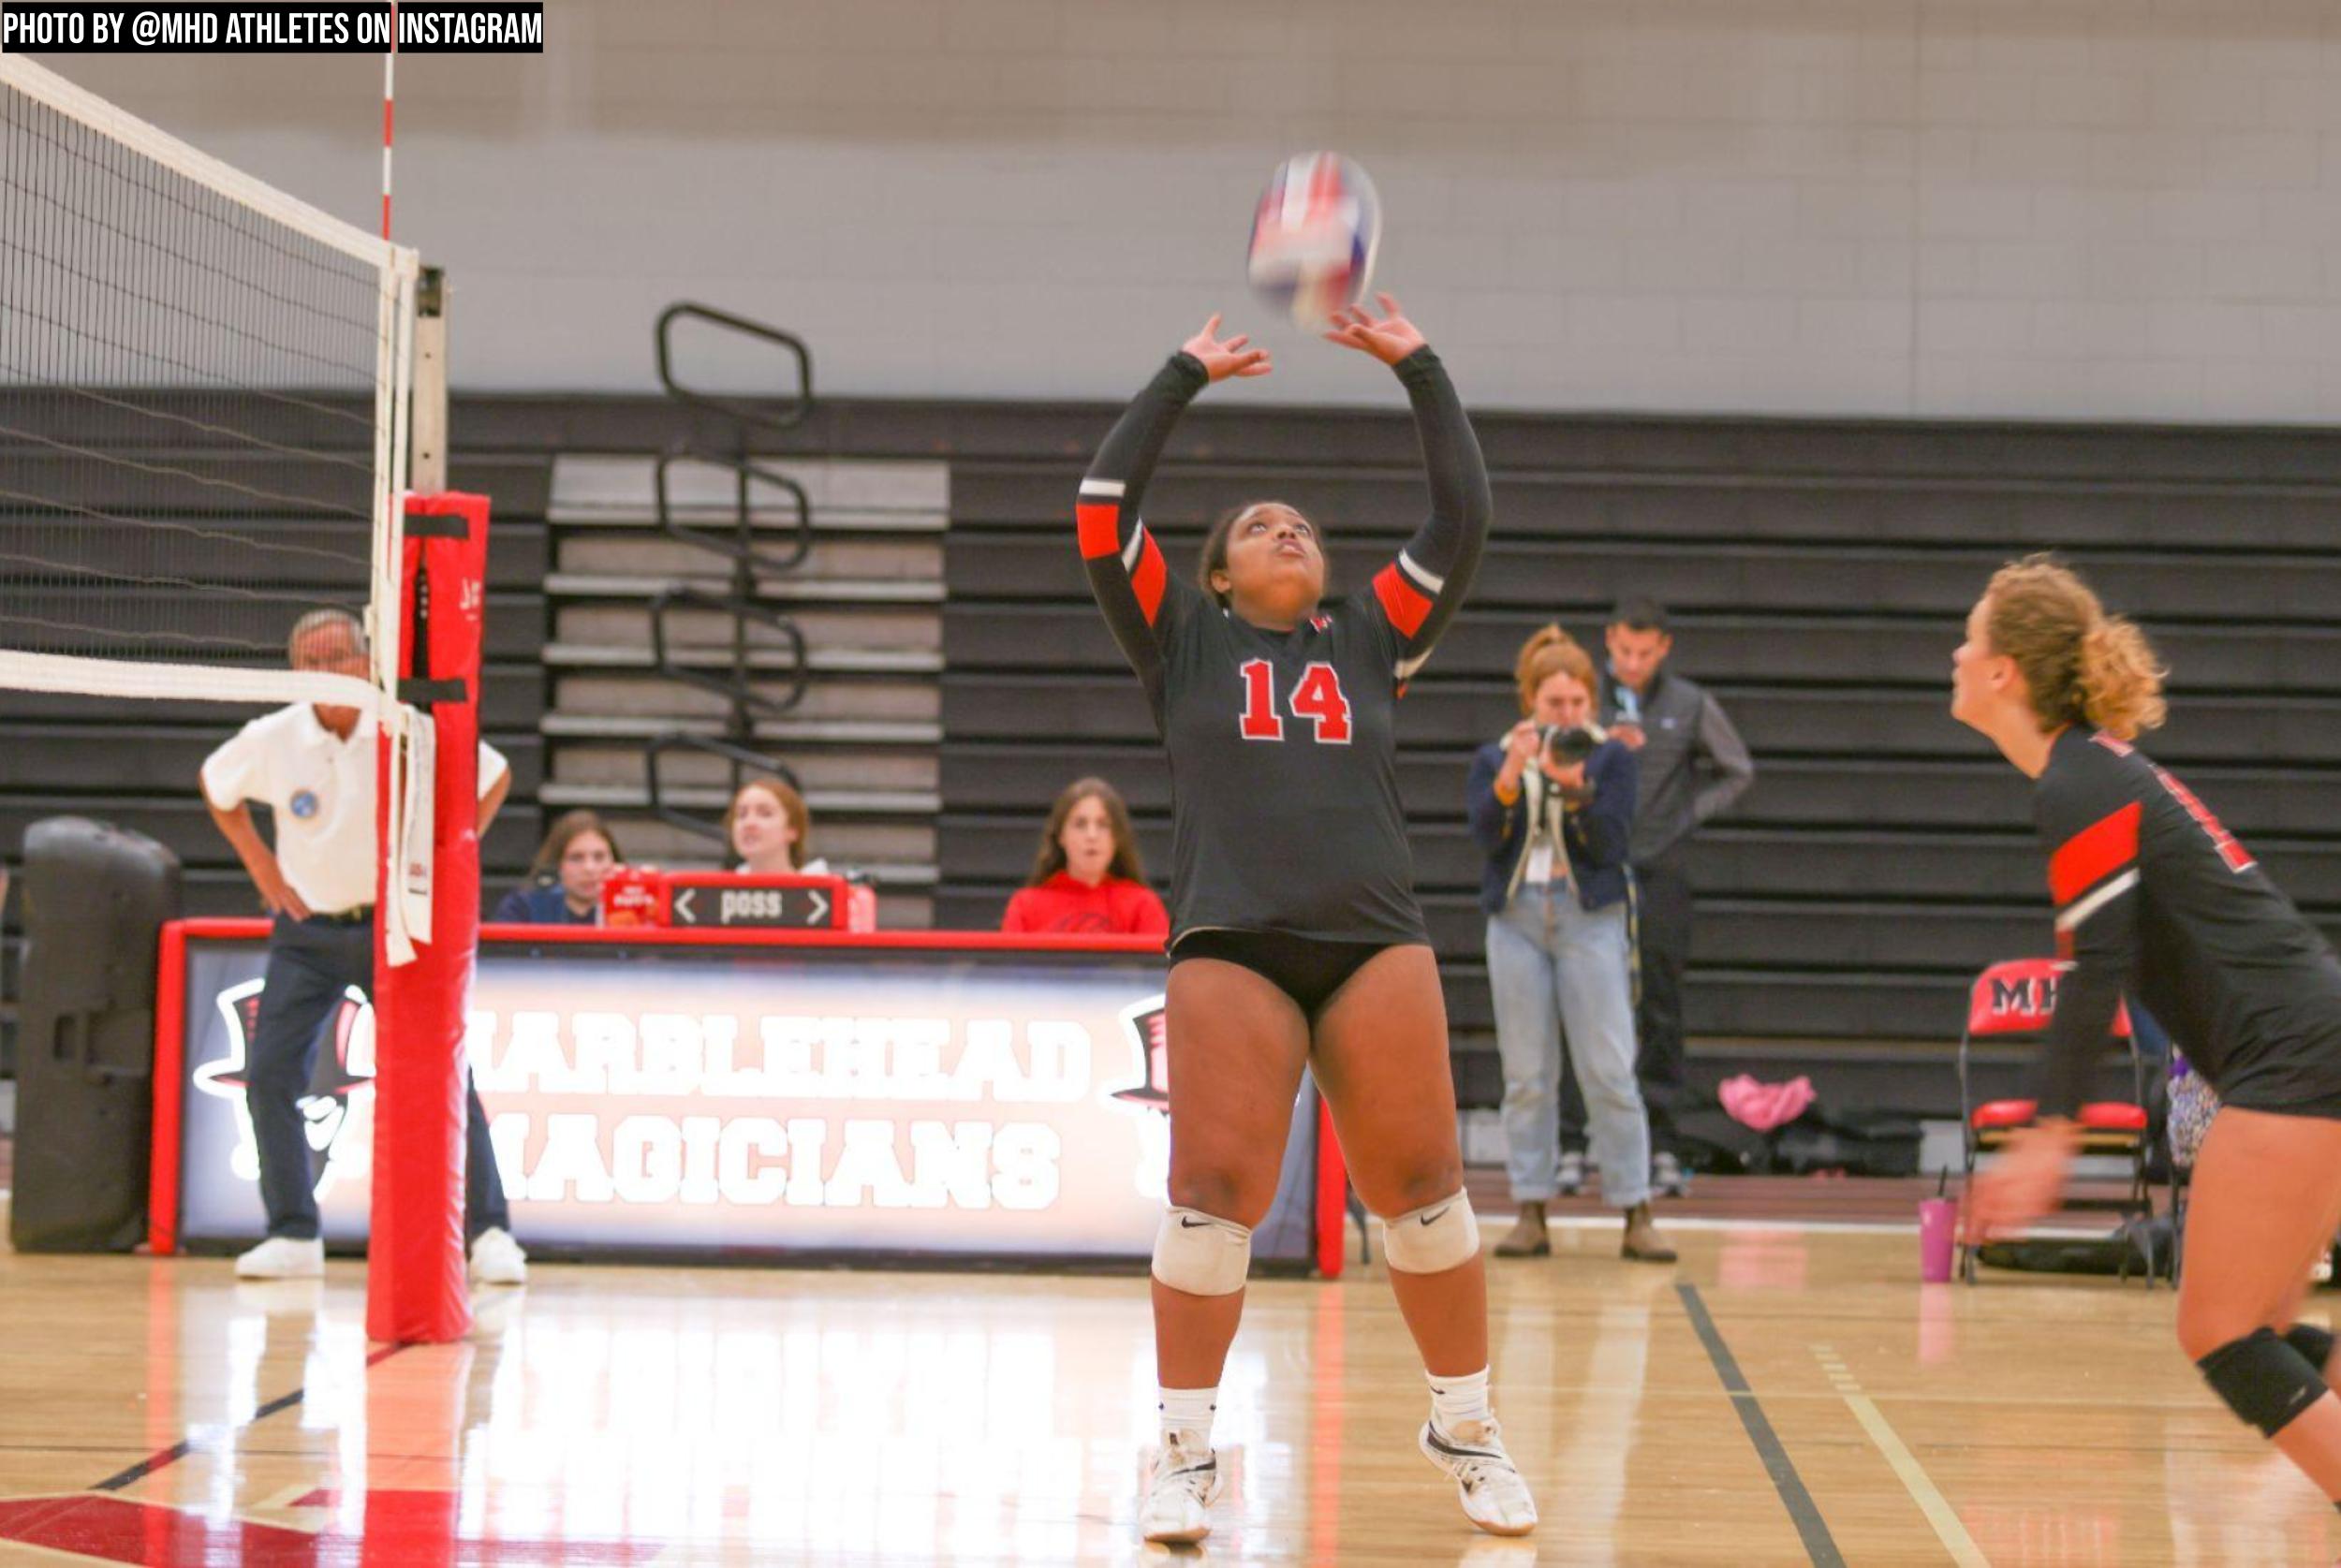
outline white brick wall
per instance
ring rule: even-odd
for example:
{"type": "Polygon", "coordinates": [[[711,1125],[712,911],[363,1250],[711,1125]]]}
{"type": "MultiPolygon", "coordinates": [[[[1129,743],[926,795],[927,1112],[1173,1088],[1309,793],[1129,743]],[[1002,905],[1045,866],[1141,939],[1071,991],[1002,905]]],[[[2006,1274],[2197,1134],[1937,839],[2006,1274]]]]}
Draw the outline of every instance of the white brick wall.
{"type": "MultiPolygon", "coordinates": [[[[1279,349],[1277,376],[1223,397],[1389,402],[1391,389],[1360,364],[1262,320],[1241,287],[1241,242],[1256,187],[1277,156],[1308,146],[1340,146],[1374,171],[1390,212],[1383,273],[1443,345],[1475,403],[1529,407],[2307,421],[2341,417],[2341,5],[2332,0],[553,0],[545,60],[409,60],[401,66],[400,226],[458,281],[457,375],[468,388],[639,389],[650,385],[649,321],[664,302],[689,296],[789,325],[813,341],[826,388],[876,394],[1118,397],[1213,307],[1279,349]]],[[[363,222],[373,212],[374,61],[74,58],[57,67],[212,149],[363,222]]]]}

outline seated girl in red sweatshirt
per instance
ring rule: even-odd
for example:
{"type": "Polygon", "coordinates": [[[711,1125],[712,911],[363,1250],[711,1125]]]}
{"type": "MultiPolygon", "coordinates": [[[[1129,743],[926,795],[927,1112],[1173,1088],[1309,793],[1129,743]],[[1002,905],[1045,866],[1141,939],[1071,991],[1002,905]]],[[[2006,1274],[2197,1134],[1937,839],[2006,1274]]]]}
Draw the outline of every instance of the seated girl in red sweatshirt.
{"type": "Polygon", "coordinates": [[[1126,806],[1113,787],[1102,778],[1089,777],[1073,782],[1055,799],[1029,882],[1009,900],[1001,929],[1008,932],[1125,933],[1168,937],[1169,918],[1164,904],[1147,886],[1126,806]]]}

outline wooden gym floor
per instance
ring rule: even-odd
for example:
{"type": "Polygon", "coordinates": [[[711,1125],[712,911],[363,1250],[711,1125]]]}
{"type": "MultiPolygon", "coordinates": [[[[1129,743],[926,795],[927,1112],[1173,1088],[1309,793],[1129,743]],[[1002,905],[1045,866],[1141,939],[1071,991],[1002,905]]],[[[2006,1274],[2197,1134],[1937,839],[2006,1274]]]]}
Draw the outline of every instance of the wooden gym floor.
{"type": "Polygon", "coordinates": [[[468,1343],[390,1350],[363,1340],[361,1267],[336,1261],[322,1282],[239,1286],[225,1261],[0,1256],[0,1561],[284,1563],[1114,1563],[1145,1561],[1385,1564],[2257,1564],[2332,1561],[2341,1535],[2315,1492],[2213,1401],[2172,1343],[2170,1290],[2001,1276],[1975,1288],[1918,1285],[1909,1232],[1682,1220],[1678,1269],[1622,1264],[1608,1220],[1556,1229],[1554,1258],[1491,1268],[1499,1412],[1545,1517],[1525,1543],[1477,1536],[1412,1443],[1427,1399],[1378,1264],[1336,1282],[1257,1282],[1222,1398],[1219,1436],[1235,1478],[1203,1553],[1141,1547],[1130,1524],[1153,1386],[1145,1290],[1138,1277],[539,1266],[529,1288],[488,1295],[468,1343]]]}

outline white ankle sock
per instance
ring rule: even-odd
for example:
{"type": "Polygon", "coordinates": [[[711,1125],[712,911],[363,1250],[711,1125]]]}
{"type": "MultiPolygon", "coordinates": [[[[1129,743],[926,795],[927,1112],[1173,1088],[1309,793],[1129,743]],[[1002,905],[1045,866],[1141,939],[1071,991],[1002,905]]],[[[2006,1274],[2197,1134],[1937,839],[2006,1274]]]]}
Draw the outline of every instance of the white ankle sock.
{"type": "Polygon", "coordinates": [[[1446,1377],[1426,1373],[1432,1390],[1435,1425],[1443,1432],[1453,1433],[1460,1424],[1493,1420],[1489,1390],[1490,1370],[1483,1368],[1480,1372],[1459,1377],[1446,1377]]]}
{"type": "Polygon", "coordinates": [[[1158,1386],[1159,1432],[1166,1445],[1175,1438],[1187,1448],[1209,1448],[1217,1388],[1177,1389],[1158,1386]]]}

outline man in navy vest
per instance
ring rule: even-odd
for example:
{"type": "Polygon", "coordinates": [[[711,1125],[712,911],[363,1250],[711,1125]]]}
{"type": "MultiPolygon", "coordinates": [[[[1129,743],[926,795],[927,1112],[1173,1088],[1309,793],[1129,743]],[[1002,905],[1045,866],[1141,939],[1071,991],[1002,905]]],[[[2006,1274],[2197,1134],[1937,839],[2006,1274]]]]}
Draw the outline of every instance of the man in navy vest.
{"type": "MultiPolygon", "coordinates": [[[[1674,1118],[1687,1097],[1682,988],[1691,944],[1694,894],[1686,865],[1689,843],[1700,827],[1732,805],[1755,780],[1749,750],[1715,697],[1689,679],[1664,667],[1673,646],[1667,613],[1654,599],[1637,594],[1620,601],[1604,634],[1608,658],[1599,701],[1600,723],[1638,755],[1640,785],[1630,852],[1636,885],[1638,1075],[1651,1123],[1654,1192],[1680,1196],[1690,1183],[1681,1160],[1674,1118]]],[[[1585,1173],[1585,1110],[1572,1073],[1562,1078],[1562,1191],[1576,1191],[1585,1173]]]]}

